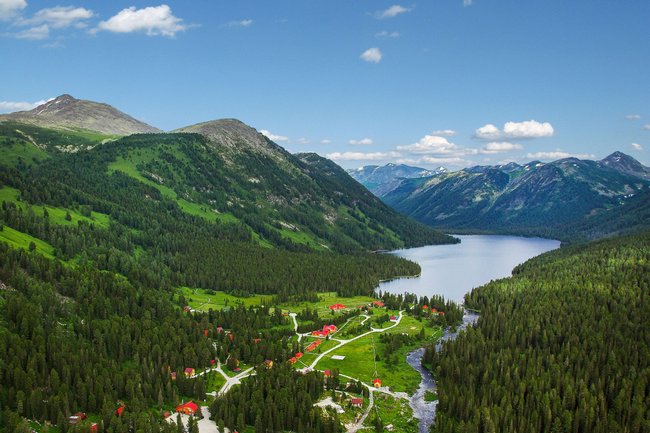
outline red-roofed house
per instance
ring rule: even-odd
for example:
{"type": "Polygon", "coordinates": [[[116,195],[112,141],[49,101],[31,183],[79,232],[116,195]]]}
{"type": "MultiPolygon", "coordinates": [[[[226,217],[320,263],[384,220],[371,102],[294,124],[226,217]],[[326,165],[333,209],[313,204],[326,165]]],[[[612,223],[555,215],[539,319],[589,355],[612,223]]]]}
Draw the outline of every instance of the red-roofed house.
{"type": "Polygon", "coordinates": [[[98,423],[92,423],[90,429],[90,433],[98,433],[98,423]]]}
{"type": "Polygon", "coordinates": [[[428,310],[429,308],[429,306],[428,305],[424,305],[422,308],[425,310],[428,310]]]}
{"type": "Polygon", "coordinates": [[[337,329],[336,325],[331,324],[329,325],[324,325],[323,327],[323,331],[329,333],[333,333],[337,331],[337,329]]]}
{"type": "Polygon", "coordinates": [[[121,405],[123,406],[118,407],[116,411],[115,410],[115,414],[119,417],[121,416],[125,408],[125,406],[121,405]]]}
{"type": "Polygon", "coordinates": [[[393,315],[390,316],[390,321],[393,322],[397,322],[397,316],[393,315]]]}
{"type": "Polygon", "coordinates": [[[196,372],[194,368],[188,367],[189,368],[185,368],[184,372],[186,377],[193,376],[196,372]]]}
{"type": "Polygon", "coordinates": [[[171,378],[172,380],[176,380],[177,374],[176,372],[171,372],[171,378]]]}
{"type": "Polygon", "coordinates": [[[329,305],[329,309],[336,311],[339,310],[345,309],[346,307],[345,305],[338,303],[339,304],[334,304],[330,306],[329,305]]]}
{"type": "Polygon", "coordinates": [[[329,377],[331,376],[331,371],[328,369],[324,371],[324,376],[329,377]]]}
{"type": "Polygon", "coordinates": [[[178,406],[177,406],[176,410],[177,412],[189,415],[193,415],[197,412],[198,408],[198,406],[192,401],[189,402],[178,406]]]}
{"type": "Polygon", "coordinates": [[[297,358],[295,357],[291,357],[293,358],[290,358],[289,362],[292,364],[295,364],[297,362],[297,358]]]}
{"type": "Polygon", "coordinates": [[[379,378],[375,378],[377,379],[374,379],[373,384],[375,388],[377,388],[381,387],[382,382],[381,381],[379,378]]]}
{"type": "Polygon", "coordinates": [[[445,312],[443,311],[441,311],[437,314],[442,315],[444,316],[445,314],[445,312]]]}
{"type": "Polygon", "coordinates": [[[359,408],[361,408],[363,405],[363,398],[352,398],[351,401],[352,406],[359,408]]]}
{"type": "Polygon", "coordinates": [[[374,301],[373,304],[374,305],[377,307],[384,307],[385,305],[382,301],[376,300],[378,301],[374,301]]]}
{"type": "Polygon", "coordinates": [[[302,352],[299,352],[295,354],[295,357],[298,359],[302,358],[303,354],[302,352]]]}
{"type": "Polygon", "coordinates": [[[269,359],[268,359],[264,361],[264,365],[268,368],[272,368],[273,366],[273,361],[269,359]]]}

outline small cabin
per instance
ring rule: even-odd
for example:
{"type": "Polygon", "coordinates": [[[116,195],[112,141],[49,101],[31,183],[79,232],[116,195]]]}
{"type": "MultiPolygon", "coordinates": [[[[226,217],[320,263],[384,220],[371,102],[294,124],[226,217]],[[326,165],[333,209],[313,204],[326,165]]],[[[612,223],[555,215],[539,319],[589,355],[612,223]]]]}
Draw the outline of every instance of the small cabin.
{"type": "Polygon", "coordinates": [[[380,388],[382,385],[381,379],[377,378],[373,380],[373,386],[376,388],[380,388]]]}
{"type": "Polygon", "coordinates": [[[361,408],[363,405],[363,398],[352,398],[351,401],[352,406],[354,407],[361,408]]]}
{"type": "Polygon", "coordinates": [[[189,368],[185,368],[184,373],[186,377],[189,377],[195,375],[196,372],[194,368],[188,367],[189,368]]]}
{"type": "Polygon", "coordinates": [[[189,402],[178,406],[177,405],[176,412],[182,413],[188,415],[193,415],[198,411],[198,407],[197,404],[192,401],[189,402]]]}

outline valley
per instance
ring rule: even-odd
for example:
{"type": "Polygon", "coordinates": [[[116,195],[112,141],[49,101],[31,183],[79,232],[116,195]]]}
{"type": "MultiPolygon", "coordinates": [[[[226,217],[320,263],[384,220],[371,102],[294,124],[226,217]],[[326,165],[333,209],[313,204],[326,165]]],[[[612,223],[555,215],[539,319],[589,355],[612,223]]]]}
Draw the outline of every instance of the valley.
{"type": "Polygon", "coordinates": [[[559,365],[578,364],[573,346],[594,352],[599,345],[612,346],[609,328],[626,348],[643,328],[647,238],[646,168],[625,155],[617,153],[601,161],[560,160],[554,163],[470,168],[459,172],[411,170],[399,165],[366,173],[376,186],[387,181],[385,201],[431,225],[424,215],[437,215],[441,228],[546,235],[564,232],[557,238],[576,244],[559,248],[559,240],[505,236],[449,235],[420,223],[390,208],[335,163],[314,153],[291,153],[235,118],[209,121],[164,133],[108,106],[63,95],[30,112],[0,117],[0,380],[0,431],[66,433],[151,431],[179,432],[178,411],[189,433],[289,431],[309,432],[412,431],[507,431],[596,431],[605,417],[614,432],[631,422],[641,425],[643,392],[629,385],[633,379],[644,385],[650,361],[644,349],[608,357],[591,356],[588,370],[575,367],[575,380],[565,378],[559,365]],[[543,404],[552,411],[523,418],[502,402],[515,376],[533,391],[520,403],[529,409],[543,404]],[[557,314],[566,323],[582,309],[591,313],[590,322],[607,315],[605,308],[618,312],[591,337],[586,327],[565,327],[552,320],[557,314]],[[423,375],[407,361],[417,349],[436,383],[435,394],[420,386],[423,375]],[[625,365],[637,370],[616,383],[626,395],[615,394],[595,372],[623,371],[625,365]],[[503,368],[523,356],[537,374],[503,368]],[[448,211],[428,206],[441,196],[473,205],[441,203],[448,211]],[[467,326],[465,307],[481,315],[475,325],[467,326]],[[593,243],[578,242],[617,233],[633,234],[593,243]],[[573,385],[560,393],[551,386],[562,378],[573,385]],[[504,202],[512,193],[525,204],[520,208],[504,202]],[[587,403],[577,403],[577,394],[601,410],[593,416],[587,403]],[[543,354],[553,368],[543,373],[539,363],[543,354]],[[433,405],[439,399],[436,421],[431,428],[433,405]],[[630,305],[629,314],[618,322],[623,305],[630,305]],[[551,394],[564,402],[563,406],[548,403],[551,394]],[[557,194],[572,210],[562,211],[557,194]],[[584,387],[592,377],[600,388],[584,387]],[[531,204],[545,202],[544,213],[531,204]],[[465,319],[466,330],[454,336],[465,319]]]}

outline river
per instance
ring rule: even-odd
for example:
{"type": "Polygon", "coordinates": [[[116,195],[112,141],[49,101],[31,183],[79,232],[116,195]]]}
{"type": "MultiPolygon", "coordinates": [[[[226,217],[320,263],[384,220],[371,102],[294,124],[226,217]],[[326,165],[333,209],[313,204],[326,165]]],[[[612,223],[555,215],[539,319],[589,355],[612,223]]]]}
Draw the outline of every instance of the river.
{"type": "MultiPolygon", "coordinates": [[[[456,236],[461,239],[461,244],[430,246],[395,251],[391,253],[416,262],[421,266],[421,276],[414,278],[402,278],[380,283],[378,290],[395,294],[409,292],[421,296],[442,295],[447,299],[462,303],[464,295],[473,288],[487,283],[491,280],[510,276],[513,268],[531,258],[560,246],[559,241],[545,239],[508,236],[478,235],[456,236]]],[[[421,374],[422,380],[416,393],[411,397],[410,404],[415,416],[419,421],[419,433],[426,433],[435,419],[436,402],[426,402],[424,399],[426,392],[435,390],[435,381],[430,371],[420,364],[425,350],[421,348],[408,354],[407,362],[421,374]]],[[[448,330],[441,340],[453,339],[466,327],[475,323],[478,318],[477,314],[466,311],[462,325],[452,332],[448,330]]]]}

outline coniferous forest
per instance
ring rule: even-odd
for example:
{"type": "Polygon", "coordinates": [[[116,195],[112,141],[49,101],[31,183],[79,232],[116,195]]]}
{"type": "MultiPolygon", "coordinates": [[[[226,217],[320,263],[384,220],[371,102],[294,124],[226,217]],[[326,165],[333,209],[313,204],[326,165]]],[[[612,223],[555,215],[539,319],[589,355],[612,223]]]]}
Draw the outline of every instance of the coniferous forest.
{"type": "Polygon", "coordinates": [[[438,379],[439,407],[434,432],[466,433],[473,432],[608,432],[650,432],[650,269],[650,231],[639,235],[562,248],[531,260],[516,268],[512,278],[496,281],[474,290],[465,297],[467,305],[480,311],[479,323],[452,342],[446,342],[438,355],[430,348],[426,358],[438,379]]]}

